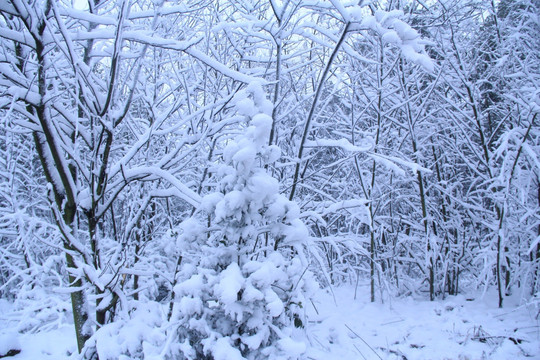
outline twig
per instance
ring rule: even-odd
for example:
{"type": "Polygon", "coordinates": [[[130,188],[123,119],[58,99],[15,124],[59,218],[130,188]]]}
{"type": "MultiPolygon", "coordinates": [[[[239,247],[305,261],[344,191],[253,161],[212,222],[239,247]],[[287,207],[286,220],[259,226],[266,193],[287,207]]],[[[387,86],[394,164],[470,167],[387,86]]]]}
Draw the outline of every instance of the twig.
{"type": "Polygon", "coordinates": [[[368,360],[366,358],[358,348],[356,345],[353,345],[358,352],[362,357],[364,360],[368,360]]]}
{"type": "Polygon", "coordinates": [[[317,315],[319,315],[319,312],[314,303],[312,299],[311,298],[309,299],[315,311],[316,311],[317,315]]]}
{"type": "Polygon", "coordinates": [[[404,321],[404,319],[398,319],[400,320],[396,320],[385,323],[382,323],[381,326],[392,324],[404,321]]]}
{"type": "Polygon", "coordinates": [[[344,325],[358,338],[372,351],[376,354],[379,359],[383,360],[382,358],[369,344],[359,335],[346,324],[344,325]]]}

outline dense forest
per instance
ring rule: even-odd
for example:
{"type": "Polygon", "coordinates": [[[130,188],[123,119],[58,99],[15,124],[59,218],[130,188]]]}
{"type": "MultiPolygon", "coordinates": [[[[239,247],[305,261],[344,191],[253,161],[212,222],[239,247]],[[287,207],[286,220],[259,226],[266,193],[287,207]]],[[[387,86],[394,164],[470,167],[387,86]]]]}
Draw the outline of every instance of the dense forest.
{"type": "Polygon", "coordinates": [[[0,0],[0,297],[26,311],[21,332],[45,328],[69,314],[82,358],[139,358],[151,343],[165,359],[269,359],[302,357],[296,334],[309,327],[305,311],[314,290],[344,284],[369,283],[369,291],[358,295],[374,302],[415,294],[434,301],[472,289],[497,289],[492,301],[502,308],[508,295],[518,292],[523,300],[540,304],[540,1],[536,0],[394,0],[380,1],[302,0],[177,0],[0,0]],[[108,339],[127,337],[137,328],[139,343],[115,348],[108,339]],[[62,297],[70,300],[71,308],[63,307],[62,297]]]}

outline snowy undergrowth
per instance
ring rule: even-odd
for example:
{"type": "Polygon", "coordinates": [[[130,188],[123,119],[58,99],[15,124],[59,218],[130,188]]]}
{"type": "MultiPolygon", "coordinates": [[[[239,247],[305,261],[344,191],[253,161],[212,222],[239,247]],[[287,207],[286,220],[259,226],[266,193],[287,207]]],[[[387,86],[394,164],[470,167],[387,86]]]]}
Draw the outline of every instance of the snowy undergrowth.
{"type": "MultiPolygon", "coordinates": [[[[538,359],[540,352],[540,322],[536,317],[539,309],[524,305],[519,305],[518,296],[507,298],[505,309],[497,308],[495,292],[489,292],[483,297],[478,293],[454,296],[432,302],[411,297],[396,299],[384,304],[368,302],[369,290],[368,286],[358,288],[356,301],[352,285],[333,288],[334,297],[327,289],[319,290],[304,307],[308,313],[306,351],[300,358],[321,360],[370,359],[432,359],[538,359]]],[[[1,303],[0,336],[7,345],[17,345],[22,351],[12,359],[17,360],[53,359],[60,360],[75,359],[76,355],[71,355],[76,348],[72,325],[66,324],[38,333],[18,333],[15,324],[7,321],[6,317],[12,309],[6,301],[1,303]]],[[[155,304],[142,307],[129,323],[123,324],[121,332],[104,334],[102,345],[111,356],[120,343],[126,348],[133,345],[133,350],[139,349],[137,355],[122,358],[164,359],[161,353],[168,340],[161,335],[152,337],[166,330],[156,325],[156,314],[167,314],[166,306],[155,304]]]]}

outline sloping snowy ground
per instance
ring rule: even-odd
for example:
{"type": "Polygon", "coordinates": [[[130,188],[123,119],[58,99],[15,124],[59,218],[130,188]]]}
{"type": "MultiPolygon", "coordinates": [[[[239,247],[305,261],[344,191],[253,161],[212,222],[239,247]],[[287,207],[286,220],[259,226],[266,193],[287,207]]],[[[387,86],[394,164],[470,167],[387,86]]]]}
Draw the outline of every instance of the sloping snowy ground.
{"type": "MultiPolygon", "coordinates": [[[[495,293],[489,293],[482,298],[479,294],[453,297],[433,302],[413,298],[397,299],[383,303],[369,303],[368,289],[364,287],[357,288],[357,300],[354,299],[354,288],[350,287],[333,288],[333,295],[322,289],[311,304],[305,304],[306,311],[310,314],[309,335],[310,346],[306,355],[310,359],[324,360],[381,359],[471,359],[540,359],[540,318],[536,319],[539,311],[532,306],[518,306],[518,296],[506,299],[505,308],[498,310],[495,293]]],[[[0,299],[0,350],[17,344],[22,351],[10,359],[22,360],[50,359],[60,360],[69,358],[76,348],[72,325],[67,324],[52,326],[45,332],[19,334],[21,327],[14,322],[12,305],[0,299]]]]}

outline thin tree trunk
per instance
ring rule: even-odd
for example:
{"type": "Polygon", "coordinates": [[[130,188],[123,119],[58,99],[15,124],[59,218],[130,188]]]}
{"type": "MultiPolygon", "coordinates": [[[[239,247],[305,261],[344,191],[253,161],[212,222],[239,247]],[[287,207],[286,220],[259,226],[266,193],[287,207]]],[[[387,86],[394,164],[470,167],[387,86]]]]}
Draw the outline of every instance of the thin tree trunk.
{"type": "MultiPolygon", "coordinates": [[[[53,185],[54,202],[61,216],[55,216],[59,229],[72,232],[64,235],[64,243],[66,262],[70,287],[77,289],[70,294],[72,306],[74,324],[79,354],[91,335],[87,323],[89,318],[85,295],[82,289],[83,285],[82,279],[74,277],[69,269],[77,269],[72,253],[77,251],[70,244],[69,236],[76,236],[76,221],[77,207],[75,201],[74,174],[66,171],[67,168],[57,145],[48,120],[45,113],[45,106],[42,101],[46,97],[45,48],[41,38],[45,30],[46,24],[43,19],[31,33],[36,43],[36,58],[38,66],[38,88],[41,99],[38,105],[34,106],[33,113],[37,116],[42,133],[34,132],[34,140],[41,164],[48,182],[53,185]],[[52,175],[53,171],[57,173],[61,181],[61,185],[54,182],[52,175]],[[52,165],[47,159],[49,153],[52,159],[52,165]]],[[[50,13],[52,4],[49,0],[44,13],[46,17],[50,13]]],[[[32,25],[26,23],[27,29],[33,29],[32,25]]],[[[73,173],[73,168],[69,169],[73,173]]]]}
{"type": "MultiPolygon", "coordinates": [[[[422,220],[424,230],[424,234],[426,242],[426,254],[428,262],[428,276],[430,300],[433,301],[435,297],[434,294],[434,264],[432,250],[429,233],[429,226],[427,216],[426,194],[425,193],[423,176],[420,170],[416,170],[417,179],[421,206],[422,220]]],[[[406,87],[406,82],[402,60],[399,68],[401,69],[401,86],[405,95],[406,101],[405,103],[407,120],[410,134],[413,152],[412,156],[415,162],[419,161],[417,154],[418,154],[418,150],[416,138],[414,130],[413,119],[410,107],[408,93],[406,87]]]]}
{"type": "MultiPolygon", "coordinates": [[[[540,243],[536,244],[536,249],[533,256],[534,256],[533,260],[536,261],[533,263],[535,267],[535,280],[532,287],[531,291],[531,295],[534,295],[536,292],[536,287],[537,289],[539,282],[540,284],[540,243]]],[[[537,181],[537,199],[538,205],[540,208],[540,178],[538,178],[537,181]]],[[[537,235],[540,237],[540,222],[538,225],[537,235]]]]}
{"type": "MultiPolygon", "coordinates": [[[[341,35],[324,69],[319,82],[317,88],[308,116],[305,123],[304,129],[299,147],[295,169],[289,200],[293,201],[299,179],[301,163],[304,150],[304,146],[311,128],[311,122],[313,118],[323,86],[332,64],[337,54],[347,35],[351,22],[347,22],[345,25],[341,35]]],[[[277,251],[278,241],[276,241],[274,247],[277,251]]]]}

